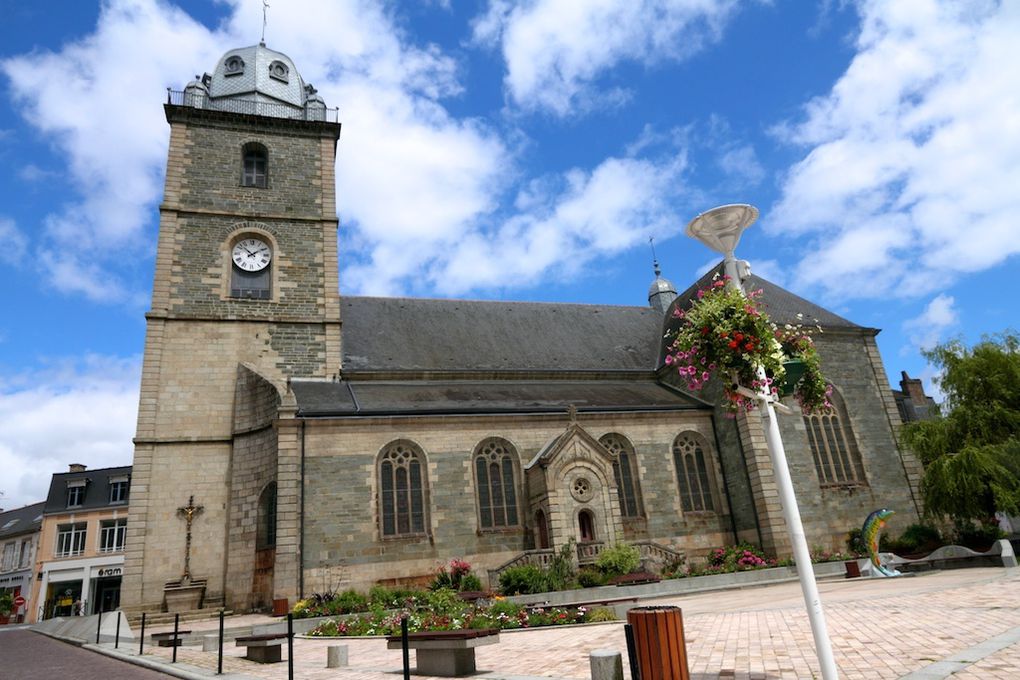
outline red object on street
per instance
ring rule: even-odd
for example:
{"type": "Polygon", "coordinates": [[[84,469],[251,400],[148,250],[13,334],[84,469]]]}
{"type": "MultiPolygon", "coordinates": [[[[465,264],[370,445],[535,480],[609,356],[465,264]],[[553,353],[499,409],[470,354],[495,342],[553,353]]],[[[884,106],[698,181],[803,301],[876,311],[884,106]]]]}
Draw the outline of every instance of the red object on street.
{"type": "Polygon", "coordinates": [[[26,600],[23,596],[17,595],[13,600],[13,606],[17,609],[21,608],[26,604],[26,600]]]}

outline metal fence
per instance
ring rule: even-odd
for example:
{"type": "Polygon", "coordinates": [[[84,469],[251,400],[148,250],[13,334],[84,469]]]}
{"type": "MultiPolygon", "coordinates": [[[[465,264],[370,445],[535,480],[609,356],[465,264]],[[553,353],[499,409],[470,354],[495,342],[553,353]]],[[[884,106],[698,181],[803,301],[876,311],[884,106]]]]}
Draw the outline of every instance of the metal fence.
{"type": "Polygon", "coordinates": [[[310,120],[334,123],[338,122],[338,109],[314,105],[299,108],[285,103],[269,102],[251,99],[223,99],[213,100],[200,91],[177,91],[168,89],[167,103],[172,105],[249,115],[300,120],[310,120]]]}

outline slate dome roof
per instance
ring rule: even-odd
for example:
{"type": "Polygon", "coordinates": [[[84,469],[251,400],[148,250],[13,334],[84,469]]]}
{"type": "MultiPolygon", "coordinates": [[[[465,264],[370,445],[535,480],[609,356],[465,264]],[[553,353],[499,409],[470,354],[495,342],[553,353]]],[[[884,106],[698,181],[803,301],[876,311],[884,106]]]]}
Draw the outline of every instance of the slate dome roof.
{"type": "Polygon", "coordinates": [[[279,102],[299,108],[304,108],[307,95],[305,85],[293,62],[287,55],[268,48],[263,42],[252,46],[234,49],[227,52],[219,59],[208,86],[209,99],[240,98],[279,102]]]}

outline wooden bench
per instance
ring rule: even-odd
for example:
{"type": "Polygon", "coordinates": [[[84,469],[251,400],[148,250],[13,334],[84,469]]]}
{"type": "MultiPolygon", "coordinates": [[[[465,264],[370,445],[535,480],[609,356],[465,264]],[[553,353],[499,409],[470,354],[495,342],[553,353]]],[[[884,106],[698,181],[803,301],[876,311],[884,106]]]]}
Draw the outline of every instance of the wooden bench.
{"type": "MultiPolygon", "coordinates": [[[[408,633],[408,647],[415,650],[416,656],[415,674],[446,677],[462,676],[476,672],[475,647],[499,643],[499,629],[475,630],[469,629],[449,631],[428,631],[408,633]]],[[[387,636],[387,649],[402,649],[402,639],[400,635],[387,636]]]]}
{"type": "Polygon", "coordinates": [[[281,645],[288,637],[288,633],[257,635],[237,638],[234,645],[246,647],[246,659],[260,663],[274,663],[282,661],[281,645]]]}
{"type": "Polygon", "coordinates": [[[178,630],[176,639],[174,639],[174,632],[172,631],[155,633],[151,634],[151,639],[160,647],[167,647],[182,646],[183,642],[182,637],[191,633],[191,630],[178,630]]]}

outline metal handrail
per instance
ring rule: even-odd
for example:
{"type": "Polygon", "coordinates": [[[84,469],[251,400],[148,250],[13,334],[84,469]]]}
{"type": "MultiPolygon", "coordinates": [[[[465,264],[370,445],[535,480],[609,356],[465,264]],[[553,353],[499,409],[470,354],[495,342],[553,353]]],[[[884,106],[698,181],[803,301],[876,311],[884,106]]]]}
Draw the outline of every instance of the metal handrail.
{"type": "Polygon", "coordinates": [[[200,91],[178,91],[167,88],[167,103],[176,106],[186,106],[199,109],[228,112],[232,113],[298,120],[310,120],[334,123],[339,121],[339,109],[322,106],[300,107],[283,103],[261,101],[253,99],[224,98],[212,99],[200,91]]]}

